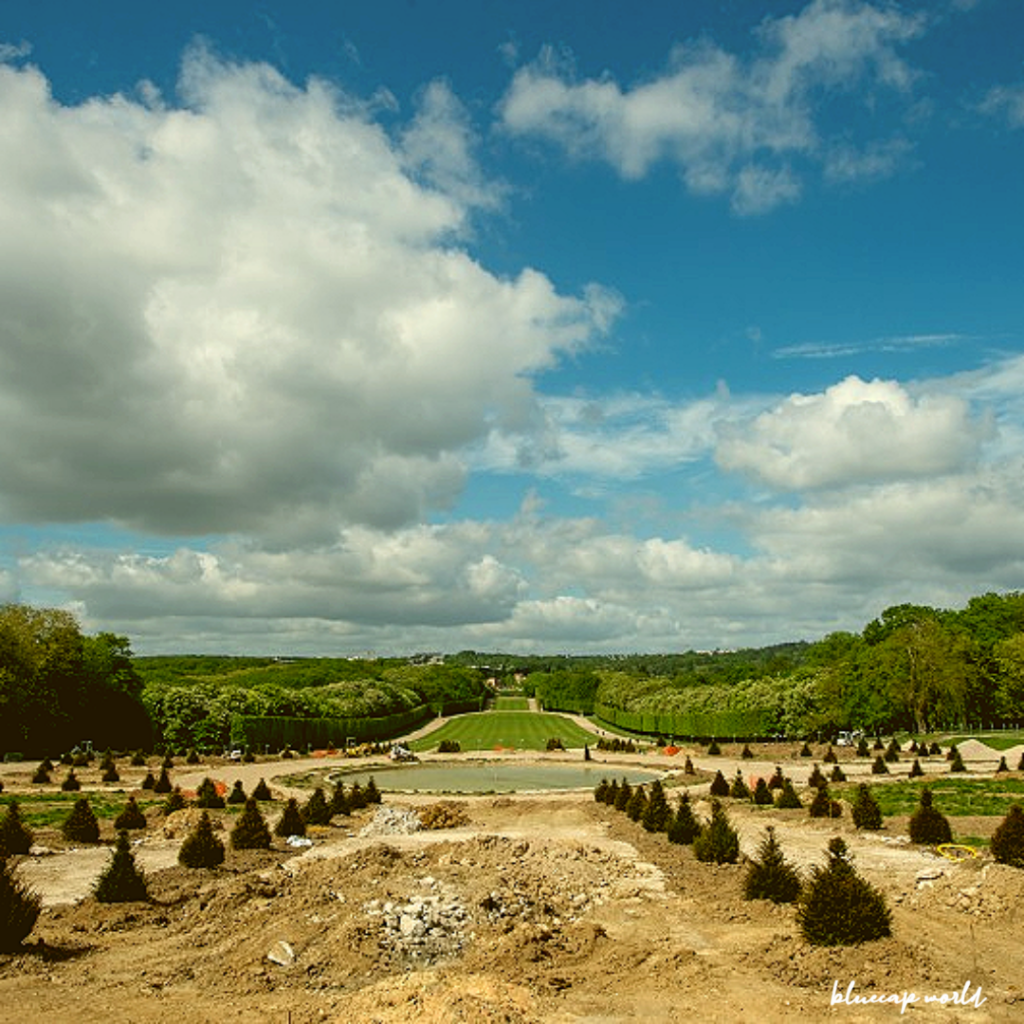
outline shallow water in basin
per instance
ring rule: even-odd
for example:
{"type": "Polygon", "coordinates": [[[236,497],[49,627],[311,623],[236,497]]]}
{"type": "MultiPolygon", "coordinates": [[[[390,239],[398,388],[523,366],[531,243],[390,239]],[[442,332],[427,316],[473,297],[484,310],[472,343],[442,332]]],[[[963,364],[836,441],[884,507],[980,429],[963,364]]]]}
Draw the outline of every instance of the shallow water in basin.
{"type": "Polygon", "coordinates": [[[527,791],[593,788],[604,778],[608,780],[627,778],[631,784],[646,783],[660,777],[661,773],[625,767],[558,765],[479,764],[419,764],[382,767],[370,770],[335,772],[329,777],[332,782],[342,780],[348,786],[355,782],[364,786],[371,776],[381,790],[448,793],[501,793],[527,791]]]}

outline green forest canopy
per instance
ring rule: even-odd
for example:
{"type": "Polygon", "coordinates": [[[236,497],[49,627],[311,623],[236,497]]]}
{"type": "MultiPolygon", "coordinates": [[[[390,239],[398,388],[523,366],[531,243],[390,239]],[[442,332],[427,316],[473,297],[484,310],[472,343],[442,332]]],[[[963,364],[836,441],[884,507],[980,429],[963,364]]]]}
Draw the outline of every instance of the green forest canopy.
{"type": "MultiPolygon", "coordinates": [[[[917,733],[964,726],[1019,725],[1024,719],[1024,595],[1015,593],[975,596],[961,611],[906,604],[890,607],[858,633],[836,632],[814,643],[798,642],[742,651],[598,656],[522,656],[464,651],[441,659],[266,658],[199,655],[133,657],[128,638],[108,633],[86,636],[69,612],[11,604],[0,607],[0,750],[52,754],[83,740],[122,749],[163,744],[173,749],[222,747],[230,743],[232,719],[374,720],[377,734],[388,715],[403,723],[421,714],[479,709],[488,692],[487,679],[515,680],[548,709],[591,714],[643,732],[684,735],[830,735],[841,729],[859,728],[871,733],[903,729],[917,733]]],[[[320,735],[327,726],[302,733],[320,735]]]]}

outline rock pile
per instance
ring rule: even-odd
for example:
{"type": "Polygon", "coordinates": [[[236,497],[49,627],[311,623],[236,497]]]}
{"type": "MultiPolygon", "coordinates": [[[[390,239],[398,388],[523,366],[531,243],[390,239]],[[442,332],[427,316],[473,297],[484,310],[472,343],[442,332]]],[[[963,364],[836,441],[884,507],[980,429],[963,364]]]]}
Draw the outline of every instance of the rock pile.
{"type": "Polygon", "coordinates": [[[417,965],[426,966],[457,957],[462,951],[465,944],[472,935],[467,933],[467,911],[457,896],[443,890],[434,878],[427,876],[419,881],[427,890],[426,894],[413,894],[404,902],[372,900],[365,904],[363,909],[370,918],[379,920],[380,930],[379,945],[391,960],[414,961],[417,965]]]}
{"type": "Polygon", "coordinates": [[[421,821],[419,815],[413,810],[386,805],[380,805],[373,818],[359,833],[359,837],[368,837],[392,835],[409,834],[419,831],[421,827],[421,821]]]}

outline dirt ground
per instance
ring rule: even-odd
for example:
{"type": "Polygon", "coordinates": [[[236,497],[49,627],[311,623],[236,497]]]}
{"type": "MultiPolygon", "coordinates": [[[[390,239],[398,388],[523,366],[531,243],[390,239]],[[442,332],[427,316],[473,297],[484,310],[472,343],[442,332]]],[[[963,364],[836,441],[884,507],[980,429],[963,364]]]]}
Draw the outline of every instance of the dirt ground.
{"type": "MultiPolygon", "coordinates": [[[[846,810],[839,821],[810,820],[805,813],[728,803],[745,854],[753,854],[767,824],[774,824],[787,857],[803,867],[822,862],[829,837],[843,835],[862,875],[884,892],[894,915],[894,937],[855,948],[817,949],[800,940],[791,908],[742,899],[743,866],[700,865],[688,848],[674,846],[582,793],[457,798],[467,823],[453,829],[394,832],[402,808],[418,809],[438,798],[385,794],[384,811],[368,809],[316,832],[309,848],[294,849],[278,839],[270,852],[231,853],[221,869],[194,871],[176,865],[182,831],[152,809],[150,827],[136,840],[135,853],[150,882],[150,903],[100,905],[88,893],[109,857],[109,845],[69,850],[54,829],[37,833],[38,853],[19,859],[19,874],[44,897],[44,910],[22,954],[0,957],[0,1022],[183,1024],[230,1021],[284,1024],[371,1022],[554,1022],[674,1021],[685,1016],[712,1022],[819,1020],[871,1022],[900,1016],[900,1004],[835,1003],[835,996],[917,999],[901,1016],[919,1020],[995,1022],[1024,1020],[1024,873],[980,858],[956,864],[905,841],[905,820],[891,818],[880,834],[857,834],[846,810]],[[969,1005],[925,1003],[925,998],[966,993],[969,1005]]],[[[229,783],[242,777],[247,790],[263,775],[281,795],[291,790],[273,778],[324,766],[306,761],[212,766],[174,772],[175,782],[189,787],[209,773],[229,783]]],[[[762,775],[772,764],[707,757],[693,750],[698,767],[762,775]]],[[[997,819],[953,819],[955,832],[989,834],[997,819]]],[[[12,766],[4,766],[5,793],[31,788],[12,766]]],[[[782,766],[793,778],[804,778],[811,765],[793,757],[782,766]]],[[[706,786],[692,787],[696,811],[707,817],[706,786]]],[[[609,779],[628,760],[608,758],[609,779]]],[[[937,758],[928,771],[946,770],[937,758]]]]}

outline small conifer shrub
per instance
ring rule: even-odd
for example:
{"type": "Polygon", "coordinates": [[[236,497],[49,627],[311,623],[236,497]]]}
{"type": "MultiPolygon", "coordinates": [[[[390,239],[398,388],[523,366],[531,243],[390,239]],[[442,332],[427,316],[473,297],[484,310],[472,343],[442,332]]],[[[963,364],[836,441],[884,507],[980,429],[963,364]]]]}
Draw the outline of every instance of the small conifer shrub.
{"type": "Polygon", "coordinates": [[[877,755],[872,765],[871,772],[876,775],[889,774],[889,770],[886,762],[882,756],[877,755]]]}
{"type": "Polygon", "coordinates": [[[165,816],[169,816],[177,811],[186,807],[188,803],[181,791],[180,786],[175,786],[170,794],[168,794],[162,806],[162,809],[165,816]]]}
{"type": "Polygon", "coordinates": [[[996,773],[1004,773],[1009,771],[1005,756],[1002,756],[996,769],[996,773]]]}
{"type": "Polygon", "coordinates": [[[221,865],[225,858],[225,848],[223,843],[214,833],[208,812],[204,810],[194,830],[185,838],[179,851],[178,860],[183,866],[191,868],[212,868],[221,865]]]}
{"type": "Polygon", "coordinates": [[[461,752],[461,743],[457,740],[446,739],[439,742],[437,749],[439,753],[457,753],[461,752]]]}
{"type": "Polygon", "coordinates": [[[830,774],[830,781],[836,783],[845,782],[847,778],[846,775],[838,763],[833,766],[832,772],[830,774]]]}
{"type": "Polygon", "coordinates": [[[750,789],[743,778],[739,768],[729,789],[729,795],[738,799],[750,799],[751,795],[750,789]]]}
{"type": "Polygon", "coordinates": [[[888,763],[895,763],[899,762],[900,746],[896,739],[893,737],[884,754],[884,760],[888,763]]]}
{"type": "Polygon", "coordinates": [[[268,801],[272,799],[271,791],[263,778],[261,778],[254,789],[252,794],[252,798],[258,801],[268,801]]]}
{"type": "Polygon", "coordinates": [[[292,750],[288,744],[279,752],[279,757],[282,759],[294,759],[294,754],[292,750]]]}
{"type": "Polygon", "coordinates": [[[155,789],[156,779],[151,772],[148,772],[140,784],[141,789],[152,791],[155,789]]]}
{"type": "Polygon", "coordinates": [[[838,763],[838,758],[830,744],[823,758],[823,763],[834,764],[838,763]]]}
{"type": "Polygon", "coordinates": [[[756,805],[763,806],[772,805],[774,802],[772,792],[764,778],[758,777],[753,794],[753,801],[756,805]]]}
{"type": "Polygon", "coordinates": [[[289,798],[283,812],[274,829],[274,834],[281,837],[296,836],[304,836],[306,832],[306,823],[295,798],[289,798]]]}
{"type": "Polygon", "coordinates": [[[745,744],[741,753],[741,758],[746,759],[753,759],[754,755],[749,746],[749,744],[745,744]]]}
{"type": "Polygon", "coordinates": [[[251,750],[247,748],[244,753],[242,759],[244,763],[254,763],[256,759],[254,754],[251,750]]]}
{"type": "MultiPolygon", "coordinates": [[[[335,785],[330,803],[330,808],[332,817],[336,815],[349,816],[350,810],[347,795],[345,791],[343,782],[340,781],[335,785]]],[[[605,802],[609,802],[606,795],[605,802]]],[[[610,785],[608,793],[611,789],[610,785]]]]}
{"type": "Polygon", "coordinates": [[[133,796],[129,796],[126,806],[116,818],[114,824],[115,830],[133,830],[146,828],[147,822],[145,816],[133,796]]]}
{"type": "Polygon", "coordinates": [[[950,764],[949,772],[953,773],[966,772],[966,768],[959,750],[955,750],[955,754],[950,764]]]}
{"type": "Polygon", "coordinates": [[[930,745],[928,751],[929,756],[941,756],[942,752],[941,748],[937,742],[933,741],[930,745]]]}
{"type": "Polygon", "coordinates": [[[885,751],[885,746],[882,742],[880,735],[876,735],[875,741],[872,746],[872,751],[885,751]]]}
{"type": "Polygon", "coordinates": [[[600,803],[605,803],[609,784],[607,778],[602,778],[598,785],[595,787],[594,794],[594,801],[600,803]]]}
{"type": "Polygon", "coordinates": [[[626,778],[624,778],[619,786],[614,805],[616,810],[624,812],[628,803],[632,796],[632,787],[626,778]]]}
{"type": "Polygon", "coordinates": [[[635,788],[625,808],[625,813],[633,822],[640,822],[648,802],[647,793],[642,785],[635,788]]]}
{"type": "Polygon", "coordinates": [[[663,832],[667,830],[671,820],[671,811],[660,780],[656,779],[651,783],[651,790],[645,807],[641,816],[640,821],[645,830],[651,832],[663,832]]]}
{"type": "Polygon", "coordinates": [[[98,879],[94,889],[95,899],[105,903],[114,903],[144,901],[148,900],[148,892],[145,876],[135,863],[127,831],[121,829],[118,833],[115,849],[111,861],[98,879]]]}
{"type": "Polygon", "coordinates": [[[1018,762],[1016,770],[1019,771],[1024,772],[1024,752],[1022,752],[1021,756],[1018,762]]]}
{"type": "Polygon", "coordinates": [[[798,872],[786,859],[776,838],[774,827],[768,825],[764,839],[759,846],[756,858],[750,862],[744,880],[744,895],[747,900],[766,899],[778,904],[795,902],[800,892],[801,884],[798,872]]]}
{"type": "Polygon", "coordinates": [[[826,946],[854,945],[891,935],[891,915],[881,894],[857,874],[844,841],[836,836],[828,844],[828,863],[824,868],[816,864],[811,870],[811,876],[797,903],[797,921],[804,938],[813,945],[826,946]]]}
{"type": "Polygon", "coordinates": [[[166,771],[169,771],[175,767],[175,763],[171,754],[168,752],[163,759],[160,766],[166,771]]]}
{"type": "Polygon", "coordinates": [[[374,778],[371,776],[368,780],[364,792],[364,794],[367,806],[374,805],[378,805],[382,803],[382,796],[376,785],[374,778]]]}
{"type": "Polygon", "coordinates": [[[805,740],[803,744],[799,753],[799,756],[804,757],[812,757],[813,755],[811,749],[805,740]]]}
{"type": "Polygon", "coordinates": [[[911,767],[909,774],[910,778],[920,777],[924,775],[923,769],[918,758],[915,758],[911,767]]]}
{"type": "Polygon", "coordinates": [[[0,953],[15,953],[34,927],[41,910],[41,897],[30,889],[16,876],[14,866],[6,857],[0,856],[0,953]]]}
{"type": "Polygon", "coordinates": [[[193,765],[200,763],[200,756],[197,750],[193,747],[188,750],[186,757],[186,764],[193,765]]]}
{"type": "Polygon", "coordinates": [[[918,745],[915,739],[912,738],[911,742],[908,748],[908,752],[911,753],[917,754],[919,751],[918,745]]]}
{"type": "Polygon", "coordinates": [[[809,816],[819,818],[837,818],[841,816],[841,806],[838,802],[831,799],[827,786],[823,786],[816,790],[814,798],[809,807],[809,816]]]}
{"type": "Polygon", "coordinates": [[[136,750],[133,754],[130,760],[130,765],[133,767],[144,767],[146,764],[146,759],[144,753],[140,750],[136,750]]]}
{"type": "Polygon", "coordinates": [[[870,756],[870,751],[866,739],[861,737],[858,743],[856,754],[857,757],[865,758],[870,756]]]}
{"type": "Polygon", "coordinates": [[[911,817],[909,823],[909,833],[912,843],[937,845],[952,842],[952,832],[947,818],[934,808],[931,790],[926,786],[921,791],[918,808],[911,817]]]}
{"type": "Polygon", "coordinates": [[[768,786],[770,790],[782,789],[784,785],[784,777],[780,766],[776,766],[773,773],[768,782],[768,786]]]}
{"type": "Polygon", "coordinates": [[[546,743],[546,751],[561,751],[565,749],[561,737],[550,737],[546,743]]]}
{"type": "Polygon", "coordinates": [[[723,797],[728,796],[730,792],[730,788],[729,784],[720,770],[716,774],[710,786],[710,792],[712,796],[719,797],[723,797]]]}
{"type": "Polygon", "coordinates": [[[711,802],[711,820],[694,840],[693,847],[696,858],[701,862],[718,864],[735,863],[739,855],[739,836],[732,826],[724,809],[717,799],[711,802]]]}
{"type": "Polygon", "coordinates": [[[366,803],[365,792],[357,781],[351,785],[348,798],[351,810],[358,810],[366,807],[366,803]]]}
{"type": "Polygon", "coordinates": [[[815,788],[819,788],[827,786],[827,779],[816,763],[808,778],[808,786],[815,788]]]}
{"type": "Polygon", "coordinates": [[[221,809],[225,807],[225,799],[217,791],[216,785],[210,778],[206,777],[200,784],[196,792],[196,803],[197,807],[205,809],[221,809]]]}
{"type": "Polygon", "coordinates": [[[683,845],[690,845],[701,830],[701,826],[693,814],[688,795],[684,790],[681,796],[667,833],[670,842],[683,845]]]}
{"type": "Polygon", "coordinates": [[[0,820],[0,860],[9,855],[27,854],[32,846],[34,837],[32,832],[24,822],[22,818],[18,802],[12,799],[7,805],[4,815],[0,820]]]}
{"type": "Polygon", "coordinates": [[[232,848],[237,850],[248,849],[269,849],[272,841],[271,835],[255,798],[250,798],[246,803],[243,811],[237,820],[230,834],[230,841],[232,848]]]}
{"type": "Polygon", "coordinates": [[[173,787],[166,766],[161,768],[161,774],[152,788],[155,793],[170,793],[173,787]]]}
{"type": "Polygon", "coordinates": [[[77,800],[61,828],[64,838],[70,842],[95,843],[99,841],[99,824],[87,798],[83,797],[77,800]]]}
{"type": "Polygon", "coordinates": [[[231,805],[238,804],[244,804],[247,798],[241,779],[234,781],[233,787],[226,799],[226,803],[231,805]]]}
{"type": "Polygon", "coordinates": [[[50,773],[40,765],[36,770],[31,781],[36,784],[47,784],[51,782],[50,773]]]}
{"type": "Polygon", "coordinates": [[[303,806],[301,813],[306,824],[322,826],[330,824],[331,818],[331,810],[322,788],[316,787],[303,806]]]}
{"type": "MultiPolygon", "coordinates": [[[[696,771],[691,758],[687,756],[684,767],[684,773],[688,775],[695,775],[696,771]]],[[[1024,755],[1022,755],[1022,761],[1024,761],[1024,755]]]]}
{"type": "Polygon", "coordinates": [[[784,779],[782,787],[777,796],[775,801],[777,809],[802,809],[803,805],[792,783],[789,779],[784,779]]]}
{"type": "Polygon", "coordinates": [[[67,776],[61,784],[62,791],[69,792],[79,791],[82,788],[80,782],[75,775],[73,767],[69,771],[67,776]]]}
{"type": "Polygon", "coordinates": [[[104,770],[101,777],[101,781],[108,783],[112,783],[120,781],[120,776],[115,765],[112,764],[104,770]]]}
{"type": "Polygon", "coordinates": [[[1024,812],[1020,804],[1013,804],[993,835],[990,844],[990,852],[997,862],[1018,868],[1024,868],[1024,812]]]}
{"type": "Polygon", "coordinates": [[[857,791],[857,795],[852,808],[852,816],[854,824],[858,829],[877,830],[882,828],[882,815],[879,807],[866,784],[860,784],[857,791]]]}
{"type": "Polygon", "coordinates": [[[719,746],[714,738],[712,738],[707,751],[708,755],[716,756],[722,754],[719,746]]]}

